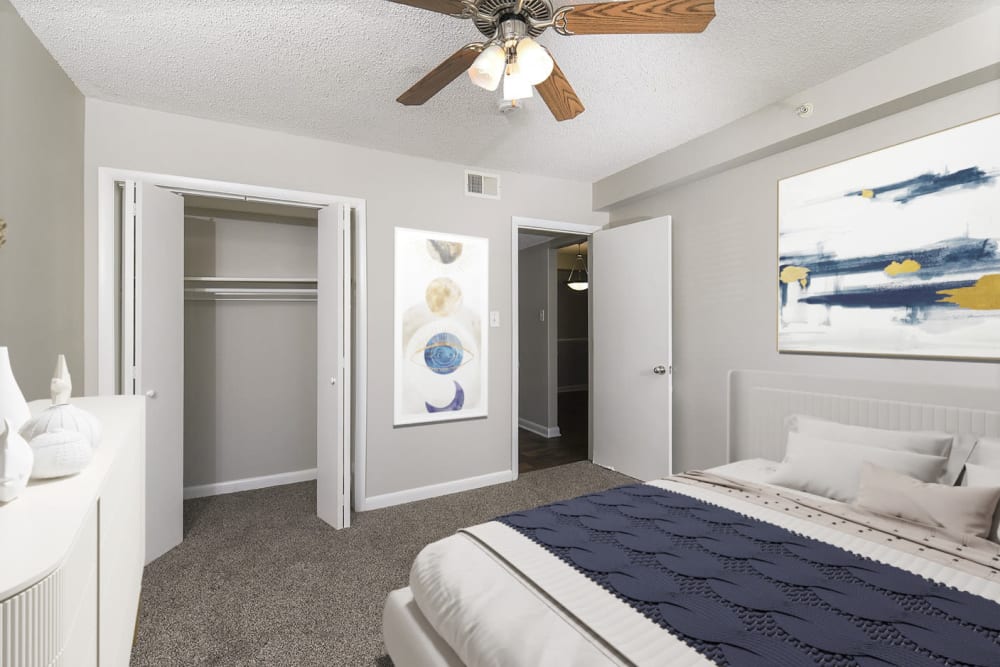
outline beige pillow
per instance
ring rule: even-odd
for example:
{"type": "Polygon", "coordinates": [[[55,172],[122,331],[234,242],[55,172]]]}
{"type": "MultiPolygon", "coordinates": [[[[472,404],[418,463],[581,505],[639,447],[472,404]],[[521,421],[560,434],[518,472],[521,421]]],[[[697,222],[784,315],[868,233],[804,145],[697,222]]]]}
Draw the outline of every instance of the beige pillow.
{"type": "Polygon", "coordinates": [[[856,496],[862,467],[865,462],[871,462],[925,481],[934,481],[941,477],[947,461],[945,457],[920,454],[902,450],[884,449],[870,446],[827,440],[795,432],[789,432],[785,458],[776,471],[767,481],[772,484],[800,490],[845,502],[851,502],[856,496]]]}
{"type": "Polygon", "coordinates": [[[879,428],[845,424],[802,414],[795,414],[788,417],[785,422],[788,430],[828,440],[895,450],[903,450],[921,454],[947,457],[952,447],[954,435],[949,433],[929,431],[910,431],[879,428]]]}
{"type": "MultiPolygon", "coordinates": [[[[965,467],[965,474],[963,483],[966,487],[981,488],[992,488],[1000,490],[1000,469],[969,463],[965,467]]],[[[1000,542],[1000,535],[998,535],[998,524],[1000,524],[1000,507],[998,507],[995,512],[989,539],[995,542],[1000,542]]]]}
{"type": "Polygon", "coordinates": [[[981,438],[976,442],[968,461],[974,464],[994,468],[1000,468],[1000,439],[988,438],[981,438]]]}
{"type": "Polygon", "coordinates": [[[1000,497],[1000,486],[975,488],[954,486],[924,482],[868,462],[862,466],[861,479],[855,505],[860,508],[951,532],[987,537],[993,526],[993,519],[1000,497]]]}

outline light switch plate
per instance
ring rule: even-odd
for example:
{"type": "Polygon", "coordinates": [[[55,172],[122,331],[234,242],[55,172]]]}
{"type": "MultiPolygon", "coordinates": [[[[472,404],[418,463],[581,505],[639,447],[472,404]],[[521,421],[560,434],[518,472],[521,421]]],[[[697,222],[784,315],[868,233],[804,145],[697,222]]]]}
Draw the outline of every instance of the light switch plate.
{"type": "Polygon", "coordinates": [[[500,326],[500,315],[499,311],[489,311],[490,328],[496,328],[500,326]]]}

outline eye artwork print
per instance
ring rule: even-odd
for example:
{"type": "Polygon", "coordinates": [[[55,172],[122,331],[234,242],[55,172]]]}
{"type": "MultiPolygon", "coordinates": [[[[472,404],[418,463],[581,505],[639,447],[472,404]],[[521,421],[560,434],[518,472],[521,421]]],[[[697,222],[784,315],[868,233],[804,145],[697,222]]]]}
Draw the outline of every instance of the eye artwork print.
{"type": "Polygon", "coordinates": [[[486,383],[484,323],[486,319],[488,241],[485,239],[396,228],[396,339],[397,343],[395,424],[405,424],[482,416],[486,414],[486,383]]]}

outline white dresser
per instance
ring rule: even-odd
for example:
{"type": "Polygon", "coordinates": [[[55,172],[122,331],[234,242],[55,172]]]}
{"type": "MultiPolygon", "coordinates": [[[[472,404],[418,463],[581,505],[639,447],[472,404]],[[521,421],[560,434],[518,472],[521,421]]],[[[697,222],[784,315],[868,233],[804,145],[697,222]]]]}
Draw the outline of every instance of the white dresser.
{"type": "MultiPolygon", "coordinates": [[[[78,475],[61,479],[32,482],[17,499],[0,507],[0,667],[127,667],[135,629],[144,560],[145,511],[145,405],[142,397],[75,398],[72,403],[95,414],[103,423],[105,433],[90,465],[78,475]]],[[[33,414],[50,405],[49,400],[31,404],[33,414]]]]}

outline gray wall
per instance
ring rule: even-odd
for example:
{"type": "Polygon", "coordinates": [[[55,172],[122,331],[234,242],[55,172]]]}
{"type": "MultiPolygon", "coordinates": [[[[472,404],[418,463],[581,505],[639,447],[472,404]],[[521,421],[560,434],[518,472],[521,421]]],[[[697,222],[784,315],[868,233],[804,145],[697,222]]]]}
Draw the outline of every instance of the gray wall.
{"type": "Polygon", "coordinates": [[[507,172],[501,173],[503,198],[498,201],[463,196],[464,166],[88,99],[86,138],[86,321],[88,367],[96,365],[97,229],[97,170],[104,166],[359,197],[367,201],[368,354],[367,419],[367,493],[368,497],[511,470],[511,350],[511,216],[521,216],[589,224],[605,224],[608,215],[591,211],[591,184],[507,172]],[[489,308],[500,312],[500,328],[489,328],[489,417],[481,419],[397,428],[393,427],[393,265],[395,225],[486,237],[490,243],[489,308]]]}
{"type": "Polygon", "coordinates": [[[557,427],[557,404],[553,379],[556,362],[552,352],[558,318],[558,310],[550,298],[554,294],[555,252],[546,245],[542,244],[519,251],[518,303],[519,307],[519,419],[528,421],[547,429],[557,427]],[[540,320],[540,310],[545,310],[545,322],[540,320]]]}
{"type": "MultiPolygon", "coordinates": [[[[184,485],[195,486],[316,468],[316,388],[317,312],[315,302],[186,301],[184,329],[184,485]]],[[[314,278],[316,274],[317,223],[256,216],[249,221],[244,214],[195,210],[195,214],[215,216],[212,221],[190,218],[185,221],[185,276],[314,278]]]]}
{"type": "Polygon", "coordinates": [[[1000,364],[943,361],[783,355],[776,353],[776,308],[775,285],[777,213],[776,183],[779,179],[989,115],[1000,111],[1000,82],[994,81],[776,155],[674,188],[648,198],[611,209],[613,223],[670,214],[673,218],[674,423],[674,471],[706,467],[724,462],[726,442],[727,373],[732,369],[759,369],[875,380],[918,382],[990,388],[1000,388],[1000,364]]]}
{"type": "Polygon", "coordinates": [[[7,221],[7,245],[0,249],[0,345],[9,346],[14,372],[27,399],[47,397],[57,353],[66,353],[77,394],[84,392],[83,271],[83,217],[84,97],[22,21],[7,0],[0,0],[0,199],[0,217],[7,221]]]}

